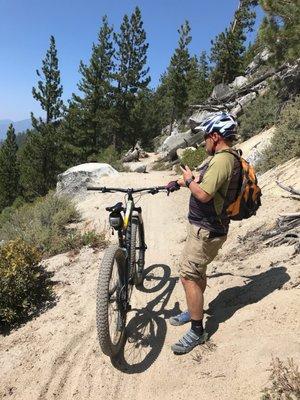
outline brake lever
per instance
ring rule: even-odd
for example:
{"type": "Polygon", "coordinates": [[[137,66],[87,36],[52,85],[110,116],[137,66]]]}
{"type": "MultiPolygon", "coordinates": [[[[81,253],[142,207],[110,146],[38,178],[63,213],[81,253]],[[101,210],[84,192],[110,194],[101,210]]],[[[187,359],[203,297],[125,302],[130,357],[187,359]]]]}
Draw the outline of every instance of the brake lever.
{"type": "Polygon", "coordinates": [[[153,189],[148,192],[153,195],[158,193],[158,189],[153,189]]]}

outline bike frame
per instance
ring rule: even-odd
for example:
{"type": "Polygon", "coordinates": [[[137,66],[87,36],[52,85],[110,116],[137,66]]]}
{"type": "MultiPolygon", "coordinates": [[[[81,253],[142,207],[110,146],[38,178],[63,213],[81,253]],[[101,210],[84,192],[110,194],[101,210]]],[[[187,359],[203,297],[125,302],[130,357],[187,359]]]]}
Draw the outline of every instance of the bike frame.
{"type": "MultiPolygon", "coordinates": [[[[127,194],[128,198],[127,197],[126,208],[120,207],[120,214],[123,210],[124,213],[123,226],[117,229],[118,233],[119,247],[122,248],[125,253],[126,263],[123,276],[124,278],[123,286],[121,292],[125,289],[125,295],[121,296],[125,312],[130,309],[129,302],[129,287],[132,288],[132,283],[129,282],[129,270],[130,266],[128,265],[129,255],[131,249],[126,237],[127,230],[131,227],[132,219],[134,218],[138,218],[142,229],[141,235],[142,243],[140,243],[141,248],[139,249],[145,252],[147,248],[146,244],[145,244],[144,227],[142,216],[142,207],[135,207],[133,195],[135,193],[143,192],[144,191],[153,194],[166,190],[165,186],[161,186],[157,187],[141,188],[136,189],[130,188],[126,189],[120,188],[98,187],[87,187],[87,190],[99,191],[103,193],[110,193],[119,192],[127,194]]],[[[112,211],[113,207],[109,207],[106,211],[112,211]]]]}

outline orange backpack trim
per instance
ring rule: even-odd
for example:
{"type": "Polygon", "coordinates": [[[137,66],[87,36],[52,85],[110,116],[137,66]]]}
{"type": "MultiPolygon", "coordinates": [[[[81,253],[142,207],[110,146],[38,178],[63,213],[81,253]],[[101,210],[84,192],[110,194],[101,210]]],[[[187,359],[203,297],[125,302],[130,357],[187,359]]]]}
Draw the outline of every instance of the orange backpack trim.
{"type": "Polygon", "coordinates": [[[250,164],[243,158],[235,153],[224,150],[237,158],[241,162],[242,176],[242,180],[241,187],[239,191],[235,200],[227,207],[226,212],[229,218],[233,220],[240,220],[249,218],[253,215],[255,215],[258,208],[260,207],[261,203],[260,199],[262,195],[260,187],[257,184],[257,178],[255,172],[254,167],[250,164]]]}

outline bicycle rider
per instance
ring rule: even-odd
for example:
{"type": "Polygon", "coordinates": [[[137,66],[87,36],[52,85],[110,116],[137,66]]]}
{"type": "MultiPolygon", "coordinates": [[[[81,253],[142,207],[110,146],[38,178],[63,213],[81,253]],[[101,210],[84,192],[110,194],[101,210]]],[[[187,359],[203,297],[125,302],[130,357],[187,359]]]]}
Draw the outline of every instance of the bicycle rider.
{"type": "Polygon", "coordinates": [[[182,187],[187,187],[191,192],[189,206],[187,239],[179,263],[179,274],[185,291],[187,306],[187,310],[169,320],[172,325],[182,325],[191,321],[191,327],[171,348],[174,353],[181,354],[188,353],[196,346],[205,342],[208,336],[203,327],[203,313],[204,293],[207,281],[206,274],[207,265],[214,260],[219,250],[226,240],[230,221],[223,210],[234,200],[240,179],[240,162],[228,152],[236,137],[237,124],[233,116],[227,113],[218,113],[206,119],[200,126],[204,133],[205,147],[207,153],[212,156],[205,170],[196,180],[188,167],[182,168],[183,178],[169,183],[166,188],[171,192],[182,187]]]}

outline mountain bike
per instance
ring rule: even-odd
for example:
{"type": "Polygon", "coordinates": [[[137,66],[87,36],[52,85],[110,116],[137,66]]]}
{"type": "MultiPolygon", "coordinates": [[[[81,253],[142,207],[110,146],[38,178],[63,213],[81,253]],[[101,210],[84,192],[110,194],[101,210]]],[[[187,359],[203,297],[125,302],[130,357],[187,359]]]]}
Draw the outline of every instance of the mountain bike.
{"type": "Polygon", "coordinates": [[[130,302],[133,286],[140,287],[143,282],[143,275],[145,260],[145,252],[147,248],[145,241],[144,225],[142,218],[142,211],[141,207],[135,207],[133,194],[145,192],[153,195],[166,190],[166,186],[153,187],[134,189],[130,188],[88,187],[87,190],[99,191],[102,193],[113,193],[118,192],[125,193],[125,205],[121,202],[116,203],[114,206],[105,208],[109,213],[109,223],[113,230],[118,232],[118,244],[113,244],[109,246],[105,252],[99,271],[97,287],[96,314],[96,320],[99,343],[103,353],[112,358],[117,357],[125,341],[126,337],[125,333],[127,312],[131,309],[130,302]]]}

